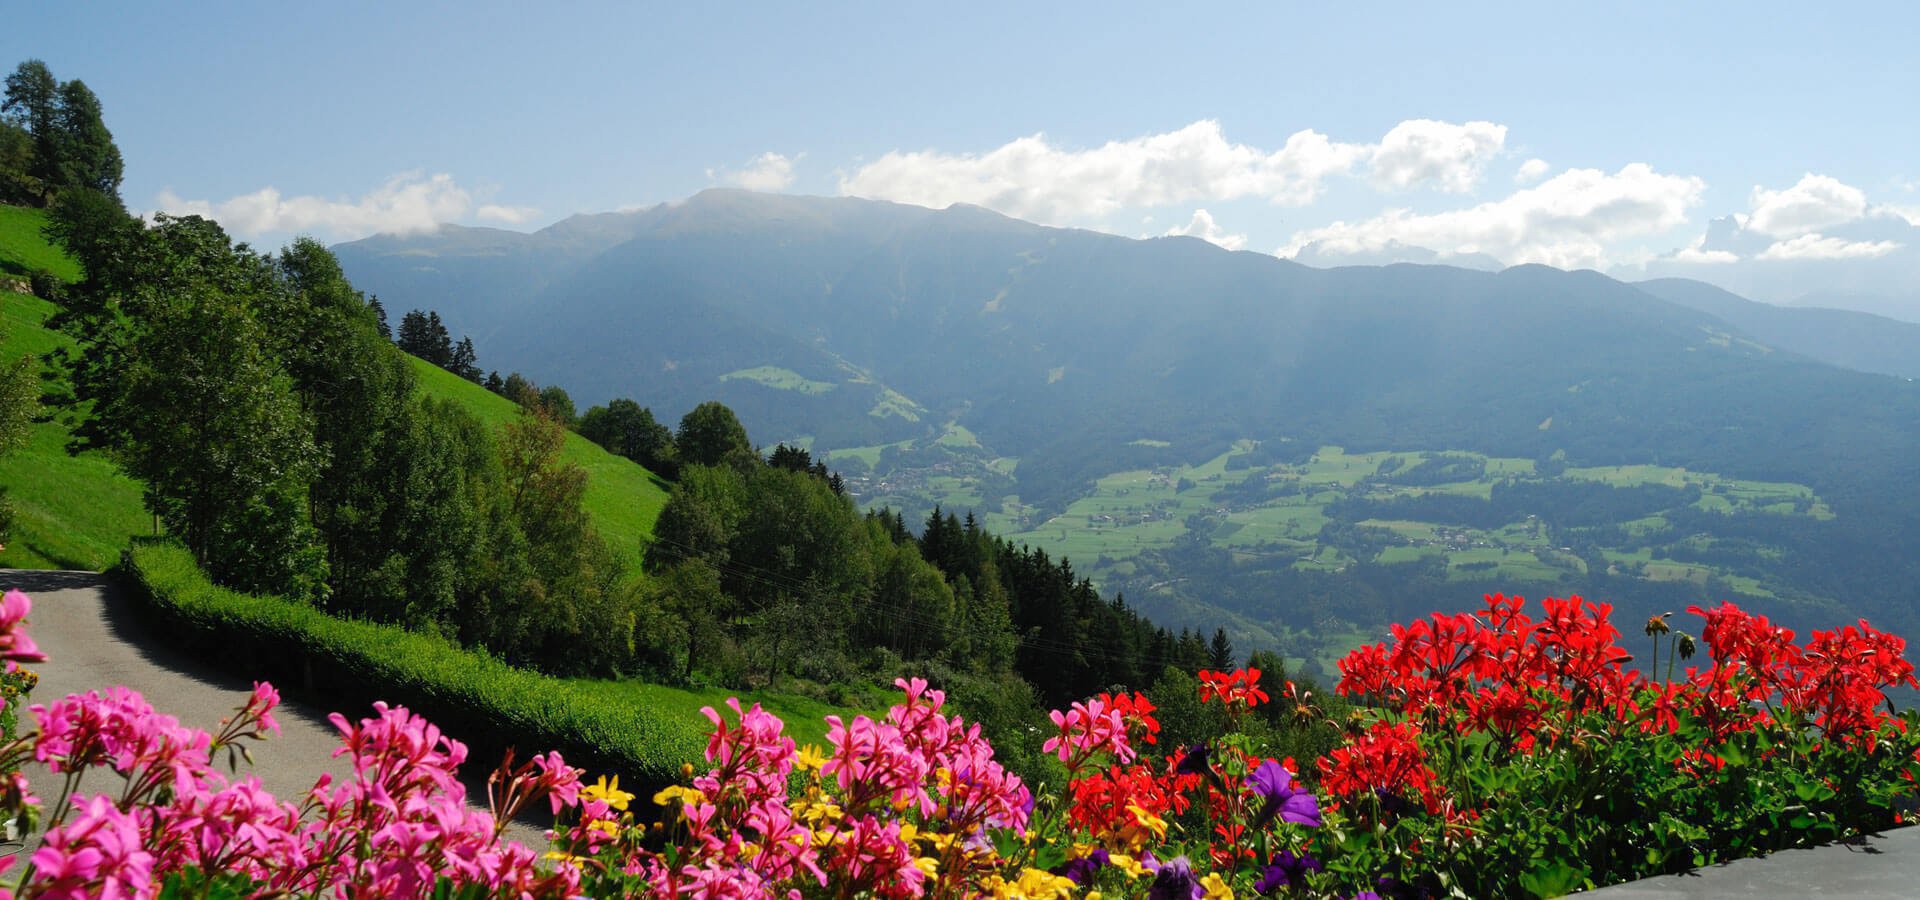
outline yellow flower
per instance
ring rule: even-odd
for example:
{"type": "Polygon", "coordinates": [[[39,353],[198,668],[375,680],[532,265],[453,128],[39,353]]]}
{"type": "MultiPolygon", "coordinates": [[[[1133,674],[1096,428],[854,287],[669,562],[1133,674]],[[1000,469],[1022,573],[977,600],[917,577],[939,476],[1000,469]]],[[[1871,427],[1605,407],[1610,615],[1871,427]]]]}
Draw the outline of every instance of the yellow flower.
{"type": "Polygon", "coordinates": [[[924,873],[929,879],[937,879],[939,872],[939,863],[937,859],[926,857],[921,857],[914,860],[914,865],[924,873]]]}
{"type": "Polygon", "coordinates": [[[1109,854],[1109,864],[1123,872],[1133,879],[1155,874],[1142,865],[1133,856],[1118,854],[1109,854]]]}
{"type": "Polygon", "coordinates": [[[1052,874],[1044,870],[1032,868],[1025,868],[1015,885],[1030,898],[1070,898],[1077,884],[1070,879],[1052,874]]]}
{"type": "Polygon", "coordinates": [[[611,821],[605,820],[596,820],[587,823],[587,828],[590,830],[598,831],[608,836],[617,838],[619,833],[619,828],[617,824],[611,821]]]}
{"type": "Polygon", "coordinates": [[[654,795],[653,802],[661,806],[667,806],[677,800],[683,804],[701,802],[706,799],[702,792],[693,788],[675,785],[667,787],[654,795]]]}
{"type": "Polygon", "coordinates": [[[1137,824],[1151,831],[1156,838],[1164,839],[1167,828],[1166,822],[1161,818],[1149,812],[1136,804],[1129,804],[1127,808],[1133,816],[1137,824]]]}
{"type": "Polygon", "coordinates": [[[983,885],[990,889],[996,900],[1056,900],[1060,898],[1070,898],[1077,885],[1071,880],[1061,876],[1056,876],[1043,870],[1026,868],[1016,882],[1008,883],[998,875],[993,876],[983,885]]]}
{"type": "Polygon", "coordinates": [[[1210,873],[1202,879],[1201,886],[1204,890],[1204,900],[1233,900],[1234,894],[1230,887],[1226,884],[1218,873],[1210,873]]]}
{"type": "Polygon", "coordinates": [[[608,776],[602,775],[595,784],[583,788],[579,793],[584,800],[604,800],[612,809],[623,812],[628,810],[630,801],[636,796],[619,789],[618,775],[612,776],[610,781],[608,776]]]}
{"type": "Polygon", "coordinates": [[[796,766],[803,771],[813,771],[819,769],[827,761],[827,757],[823,755],[817,746],[809,744],[800,749],[795,759],[796,766]]]}

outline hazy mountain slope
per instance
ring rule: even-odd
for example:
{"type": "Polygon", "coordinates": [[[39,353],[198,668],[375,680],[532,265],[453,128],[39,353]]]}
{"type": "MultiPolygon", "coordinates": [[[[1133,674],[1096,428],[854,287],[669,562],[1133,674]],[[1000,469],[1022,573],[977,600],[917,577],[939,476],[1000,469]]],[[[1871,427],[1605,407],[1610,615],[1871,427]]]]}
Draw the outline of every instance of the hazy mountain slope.
{"type": "MultiPolygon", "coordinates": [[[[1016,493],[1025,518],[1045,520],[1114,472],[1209,460],[1241,439],[1365,450],[1454,450],[1579,466],[1654,463],[1733,478],[1804,484],[1833,506],[1834,518],[1784,525],[1771,519],[1687,518],[1703,533],[1698,552],[1769,560],[1773,603],[1850,601],[1863,609],[1909,609],[1914,565],[1902,548],[1920,532],[1910,492],[1920,478],[1920,390],[1904,379],[1851,371],[1811,359],[1819,350],[1722,317],[1750,311],[1734,303],[1702,310],[1596,274],[1527,266],[1496,273],[1417,265],[1315,269],[1259,253],[1231,253],[1190,237],[1143,240],[1037,226],[964,205],[940,211],[843,198],[778,197],[719,190],[627,217],[634,237],[588,259],[523,250],[538,290],[518,302],[489,302],[457,289],[469,272],[450,251],[433,276],[389,281],[390,269],[359,262],[397,258],[384,238],[340,248],[354,281],[389,298],[390,308],[430,307],[495,339],[480,342],[481,364],[566,386],[582,404],[630,395],[670,420],[705,398],[733,405],[758,441],[811,437],[817,450],[839,450],[952,436],[952,454],[999,466],[977,498],[955,487],[939,454],[919,460],[929,496],[999,511],[1000,499],[1016,493]]],[[[1369,579],[1369,595],[1390,596],[1395,570],[1324,577],[1369,579]]],[[[1604,545],[1625,554],[1641,539],[1618,522],[1604,545]]]]}
{"type": "Polygon", "coordinates": [[[1920,325],[1847,309],[1773,305],[1749,300],[1706,283],[1687,279],[1659,279],[1635,283],[1638,288],[1660,298],[1709,313],[1725,321],[1758,340],[1814,359],[1859,371],[1910,377],[1920,376],[1920,325]]]}

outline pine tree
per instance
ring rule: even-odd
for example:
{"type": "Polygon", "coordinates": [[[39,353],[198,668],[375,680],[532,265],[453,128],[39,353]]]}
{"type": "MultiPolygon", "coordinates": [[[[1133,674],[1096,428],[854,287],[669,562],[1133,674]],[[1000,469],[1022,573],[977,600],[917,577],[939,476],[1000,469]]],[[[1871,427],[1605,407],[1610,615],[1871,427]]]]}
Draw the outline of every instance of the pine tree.
{"type": "Polygon", "coordinates": [[[369,306],[375,316],[379,333],[381,337],[389,341],[393,341],[393,333],[388,321],[387,313],[378,296],[374,294],[369,302],[369,306]]]}
{"type": "Polygon", "coordinates": [[[426,315],[422,310],[414,309],[403,315],[398,333],[397,344],[401,350],[424,360],[431,361],[429,325],[426,315]]]}
{"type": "Polygon", "coordinates": [[[436,311],[428,311],[426,346],[428,353],[427,360],[443,368],[450,368],[453,360],[453,348],[449,332],[436,311]]]}
{"type": "Polygon", "coordinates": [[[1235,668],[1235,659],[1234,650],[1230,639],[1223,628],[1217,628],[1214,634],[1209,647],[1209,660],[1212,668],[1219,670],[1227,670],[1235,668]]]}
{"type": "Polygon", "coordinates": [[[469,381],[476,383],[481,383],[481,371],[476,364],[477,355],[470,337],[464,336],[451,352],[449,371],[469,381]]]}

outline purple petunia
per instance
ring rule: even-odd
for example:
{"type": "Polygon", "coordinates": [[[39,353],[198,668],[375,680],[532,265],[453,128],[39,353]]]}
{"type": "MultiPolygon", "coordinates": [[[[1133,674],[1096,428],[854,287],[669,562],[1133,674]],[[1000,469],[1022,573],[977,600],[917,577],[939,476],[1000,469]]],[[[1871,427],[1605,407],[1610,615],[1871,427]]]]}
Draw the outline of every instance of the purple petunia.
{"type": "Polygon", "coordinates": [[[1306,873],[1323,871],[1324,867],[1317,859],[1307,854],[1296,855],[1290,851],[1284,850],[1272,857],[1262,877],[1255,885],[1256,892],[1266,894],[1284,886],[1303,884],[1306,873]]]}
{"type": "Polygon", "coordinates": [[[1181,855],[1160,866],[1148,894],[1150,900],[1200,900],[1204,893],[1187,857],[1181,855]]]}
{"type": "Polygon", "coordinates": [[[1269,758],[1247,780],[1246,785],[1266,800],[1252,824],[1254,830],[1260,830],[1277,815],[1281,820],[1319,828],[1323,823],[1317,799],[1311,792],[1298,789],[1293,785],[1292,775],[1279,763],[1269,758]]]}

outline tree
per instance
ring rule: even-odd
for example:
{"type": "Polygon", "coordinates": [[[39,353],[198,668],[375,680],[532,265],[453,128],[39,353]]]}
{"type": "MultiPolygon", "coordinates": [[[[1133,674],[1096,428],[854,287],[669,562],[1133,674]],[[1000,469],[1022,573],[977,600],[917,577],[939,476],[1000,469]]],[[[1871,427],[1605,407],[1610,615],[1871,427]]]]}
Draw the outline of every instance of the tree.
{"type": "Polygon", "coordinates": [[[502,384],[502,395],[525,408],[531,409],[538,405],[538,386],[516,371],[510,373],[502,384]]]}
{"type": "Polygon", "coordinates": [[[59,84],[43,60],[29,59],[19,64],[14,72],[6,78],[5,102],[0,107],[14,123],[25,129],[32,139],[32,159],[26,174],[39,183],[40,203],[45,203],[59,178],[58,116],[59,112],[59,84]]]}
{"type": "Polygon", "coordinates": [[[477,365],[477,355],[470,337],[464,336],[451,352],[448,370],[462,378],[477,384],[481,382],[481,371],[477,365]]]}
{"type": "Polygon", "coordinates": [[[401,350],[419,358],[430,361],[431,352],[428,324],[424,311],[416,309],[409,311],[403,315],[399,329],[396,343],[401,350]]]}
{"type": "Polygon", "coordinates": [[[497,371],[490,371],[483,385],[489,391],[497,395],[504,394],[505,386],[503,381],[497,371]]]}
{"type": "MultiPolygon", "coordinates": [[[[6,80],[5,103],[0,106],[13,125],[31,137],[22,178],[8,177],[9,193],[37,192],[36,201],[43,205],[64,189],[87,188],[112,197],[116,203],[123,170],[122,157],[104,123],[101,102],[79,79],[60,84],[42,60],[23,61],[6,80]]],[[[18,165],[18,139],[11,139],[10,165],[18,165]]]]}
{"type": "Polygon", "coordinates": [[[697,406],[682,417],[675,438],[675,444],[683,464],[716,465],[726,464],[749,469],[759,463],[745,430],[731,409],[716,401],[708,401],[697,406]]]}
{"type": "Polygon", "coordinates": [[[376,294],[369,299],[369,307],[376,319],[378,332],[382,338],[389,341],[393,341],[393,333],[388,321],[388,316],[384,306],[376,294]]]}
{"type": "Polygon", "coordinates": [[[102,108],[98,99],[84,83],[76,79],[62,84],[59,91],[59,107],[56,119],[58,154],[58,184],[63,188],[84,187],[117,197],[123,173],[122,157],[103,120],[102,108]]]}
{"type": "Polygon", "coordinates": [[[671,476],[674,458],[674,441],[672,432],[656,420],[650,410],[629,399],[619,397],[605,406],[594,406],[581,418],[578,429],[581,434],[611,452],[635,461],[657,473],[671,476]]]}
{"type": "Polygon", "coordinates": [[[443,368],[450,368],[453,358],[453,348],[449,332],[436,311],[428,311],[426,346],[428,353],[425,359],[443,368]]]}
{"type": "Polygon", "coordinates": [[[33,137],[26,129],[11,121],[0,120],[0,203],[26,205],[37,201],[41,194],[39,181],[30,174],[34,158],[33,137]]]}
{"type": "Polygon", "coordinates": [[[576,421],[574,404],[567,392],[559,385],[549,385],[539,391],[537,403],[539,409],[556,422],[564,426],[571,427],[576,421]]]}
{"type": "Polygon", "coordinates": [[[1230,639],[1223,628],[1217,628],[1208,647],[1209,662],[1212,668],[1218,670],[1229,670],[1235,668],[1235,661],[1234,650],[1230,639]]]}

